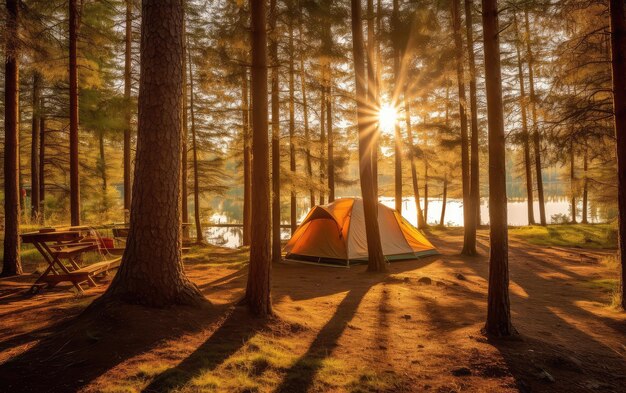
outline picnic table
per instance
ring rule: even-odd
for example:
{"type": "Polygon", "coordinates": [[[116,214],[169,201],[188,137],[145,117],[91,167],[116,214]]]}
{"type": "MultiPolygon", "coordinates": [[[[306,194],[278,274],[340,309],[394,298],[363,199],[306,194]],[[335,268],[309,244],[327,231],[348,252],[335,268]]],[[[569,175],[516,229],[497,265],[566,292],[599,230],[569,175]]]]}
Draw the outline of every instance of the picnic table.
{"type": "Polygon", "coordinates": [[[86,266],[81,266],[82,255],[87,252],[99,250],[97,239],[89,239],[90,229],[86,227],[71,227],[67,229],[57,229],[51,228],[33,232],[25,233],[21,235],[23,243],[30,243],[39,251],[48,265],[44,271],[31,287],[31,292],[36,293],[41,287],[43,283],[52,288],[60,282],[68,281],[72,283],[80,293],[84,292],[80,285],[86,283],[90,286],[96,286],[94,277],[120,265],[121,257],[99,262],[86,266]]]}

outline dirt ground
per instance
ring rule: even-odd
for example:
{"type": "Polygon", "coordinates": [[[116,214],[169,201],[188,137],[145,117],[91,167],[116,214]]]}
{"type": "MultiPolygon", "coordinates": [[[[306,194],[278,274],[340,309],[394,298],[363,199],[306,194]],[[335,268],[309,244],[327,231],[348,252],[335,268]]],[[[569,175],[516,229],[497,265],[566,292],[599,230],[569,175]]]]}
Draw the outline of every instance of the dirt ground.
{"type": "Polygon", "coordinates": [[[520,336],[504,340],[488,340],[480,333],[485,319],[488,264],[487,233],[479,233],[480,257],[469,258],[458,256],[462,240],[461,231],[429,236],[442,255],[419,260],[391,263],[389,274],[366,274],[364,265],[345,269],[296,264],[278,264],[273,269],[273,300],[277,318],[266,324],[249,318],[243,308],[234,306],[242,295],[246,278],[242,252],[216,248],[209,258],[191,258],[186,265],[187,272],[212,304],[199,310],[182,307],[155,310],[132,306],[119,306],[80,315],[81,311],[106,288],[104,284],[79,298],[63,286],[29,298],[21,292],[35,279],[32,275],[0,281],[0,392],[193,392],[210,391],[269,392],[379,392],[626,392],[626,314],[610,308],[610,292],[599,283],[616,277],[618,270],[601,263],[612,251],[538,247],[513,238],[510,243],[511,303],[513,322],[520,336]]]}

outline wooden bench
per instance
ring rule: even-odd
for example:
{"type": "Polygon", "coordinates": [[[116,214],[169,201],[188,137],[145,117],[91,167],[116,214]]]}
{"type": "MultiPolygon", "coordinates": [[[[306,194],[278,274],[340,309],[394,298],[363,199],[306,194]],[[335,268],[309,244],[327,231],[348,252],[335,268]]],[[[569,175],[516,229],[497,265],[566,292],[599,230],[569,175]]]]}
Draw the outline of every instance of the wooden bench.
{"type": "Polygon", "coordinates": [[[93,287],[97,285],[92,278],[100,274],[106,273],[110,270],[117,268],[121,262],[121,257],[119,257],[114,259],[95,263],[64,274],[51,274],[45,277],[42,281],[45,282],[51,286],[54,286],[60,282],[69,281],[73,283],[82,293],[82,288],[80,288],[80,284],[86,282],[93,287]]]}

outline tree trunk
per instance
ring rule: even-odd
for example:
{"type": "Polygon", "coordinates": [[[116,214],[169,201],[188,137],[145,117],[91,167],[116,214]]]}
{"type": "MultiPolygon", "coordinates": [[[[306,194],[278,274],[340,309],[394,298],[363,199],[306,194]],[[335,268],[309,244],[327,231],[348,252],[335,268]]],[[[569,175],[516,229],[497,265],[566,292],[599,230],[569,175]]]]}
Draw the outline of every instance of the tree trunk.
{"type": "Polygon", "coordinates": [[[466,27],[467,47],[469,71],[470,109],[471,115],[470,162],[470,209],[475,211],[475,215],[474,226],[480,225],[481,220],[480,207],[480,183],[479,160],[479,139],[477,103],[476,71],[474,51],[472,12],[473,0],[464,0],[466,20],[466,27]]]}
{"type": "Polygon", "coordinates": [[[131,131],[132,107],[131,103],[132,63],[132,29],[133,7],[133,0],[126,0],[126,15],[125,38],[125,52],[124,75],[124,97],[126,102],[125,113],[125,122],[123,152],[123,168],[124,190],[124,210],[128,213],[131,203],[131,131]]]}
{"type": "Polygon", "coordinates": [[[576,186],[575,167],[574,144],[573,137],[570,141],[570,179],[571,205],[572,223],[575,224],[577,223],[577,217],[576,194],[576,186]]]}
{"type": "Polygon", "coordinates": [[[529,83],[529,91],[531,106],[531,111],[533,122],[533,142],[535,163],[535,167],[537,186],[537,190],[540,215],[540,223],[544,226],[547,224],[546,217],[544,195],[542,174],[541,153],[541,144],[538,126],[536,103],[536,97],[534,87],[534,74],[533,70],[534,64],[534,60],[530,40],[530,31],[528,13],[527,8],[525,11],[525,21],[526,39],[528,63],[529,83]]]}
{"type": "MultiPolygon", "coordinates": [[[[281,231],[280,176],[280,140],[279,91],[279,68],[278,49],[276,25],[278,14],[276,7],[276,0],[270,0],[269,21],[270,36],[269,43],[270,61],[272,66],[271,73],[271,110],[272,132],[272,201],[271,205],[272,241],[272,262],[279,262],[281,259],[281,239],[280,235],[281,231]]],[[[255,110],[254,105],[252,105],[253,115],[253,121],[255,110]]],[[[256,160],[252,169],[257,165],[256,160]]],[[[263,25],[263,32],[267,31],[263,25]]],[[[257,127],[253,123],[253,130],[257,127]]],[[[251,225],[255,226],[254,219],[251,225]]],[[[256,159],[253,151],[253,159],[256,159]]],[[[256,3],[251,0],[250,3],[256,3]]],[[[256,180],[253,176],[253,182],[256,180]]]]}
{"type": "MultiPolygon", "coordinates": [[[[376,51],[376,74],[374,82],[376,87],[376,93],[375,97],[376,103],[376,109],[380,111],[381,103],[381,96],[380,92],[382,84],[382,60],[380,45],[382,38],[381,39],[382,25],[382,17],[383,11],[382,4],[382,0],[377,0],[376,21],[376,34],[374,35],[376,51]]],[[[376,200],[378,200],[379,193],[378,178],[378,168],[379,144],[380,130],[379,123],[376,123],[375,138],[373,143],[372,158],[373,187],[376,200]]]]}
{"type": "Polygon", "coordinates": [[[250,143],[249,118],[249,104],[248,81],[247,68],[242,66],[242,95],[241,99],[242,105],[243,151],[244,191],[243,214],[243,246],[250,246],[251,226],[251,158],[250,143]]]}
{"type": "Polygon", "coordinates": [[[184,9],[182,0],[142,0],[141,50],[141,79],[140,83],[137,151],[130,213],[130,232],[120,268],[106,292],[96,303],[119,300],[125,302],[160,307],[176,304],[197,305],[205,301],[198,288],[185,275],[181,255],[181,178],[182,106],[184,61],[183,52],[183,27],[184,9]]]}
{"type": "Polygon", "coordinates": [[[106,163],[104,143],[104,133],[99,131],[98,135],[99,155],[100,155],[99,160],[99,164],[100,174],[102,182],[102,191],[106,192],[107,186],[106,163]]]}
{"type": "Polygon", "coordinates": [[[516,50],[518,71],[518,75],[520,90],[520,103],[522,127],[522,140],[524,159],[526,185],[527,199],[527,207],[528,221],[529,225],[535,225],[534,214],[533,182],[532,179],[532,165],[530,155],[530,146],[527,119],[527,113],[525,87],[523,69],[521,56],[519,31],[516,14],[514,14],[514,26],[516,37],[516,50]]]}
{"type": "Polygon", "coordinates": [[[490,246],[488,300],[487,320],[485,327],[487,334],[497,336],[508,336],[514,333],[511,320],[509,292],[507,211],[505,153],[505,142],[500,61],[499,35],[497,0],[482,0],[486,93],[487,98],[489,141],[489,202],[490,224],[490,246]]]}
{"type": "MultiPolygon", "coordinates": [[[[183,114],[182,150],[181,159],[182,164],[181,167],[181,182],[182,186],[181,190],[182,198],[182,222],[185,224],[189,224],[189,215],[188,198],[189,194],[188,189],[188,163],[189,165],[188,154],[189,128],[188,121],[188,94],[187,67],[183,66],[183,98],[182,96],[183,114]]],[[[190,63],[190,56],[187,55],[188,49],[188,39],[186,31],[186,18],[183,21],[183,32],[184,36],[183,49],[183,58],[186,63],[188,58],[190,63]]],[[[189,238],[189,230],[188,226],[183,224],[183,241],[189,238]]],[[[191,71],[191,64],[189,63],[189,70],[191,71]]],[[[185,5],[187,0],[183,0],[185,5]]],[[[196,205],[193,209],[197,209],[196,205]]]]}
{"type": "Polygon", "coordinates": [[[289,136],[290,170],[292,178],[292,182],[290,186],[290,226],[291,234],[293,234],[297,227],[297,205],[295,185],[293,184],[296,174],[296,161],[295,138],[295,80],[294,57],[293,26],[292,18],[289,18],[288,26],[289,42],[288,40],[289,50],[289,81],[288,85],[289,91],[289,136]]]}
{"type": "Polygon", "coordinates": [[[375,123],[368,114],[367,102],[363,102],[367,94],[366,89],[366,75],[364,61],[363,37],[361,19],[361,7],[360,0],[351,0],[353,49],[354,66],[356,83],[357,117],[359,140],[359,162],[361,190],[363,201],[365,226],[368,249],[368,271],[382,272],[387,270],[385,259],[383,255],[377,216],[378,205],[373,187],[371,157],[372,153],[371,139],[375,123]]]}
{"type": "Polygon", "coordinates": [[[429,169],[428,165],[427,160],[424,160],[425,167],[424,178],[424,210],[423,212],[425,224],[428,225],[428,205],[429,205],[428,201],[429,195],[429,186],[428,179],[429,181],[428,173],[428,169],[429,169]]]}
{"type": "MultiPolygon", "coordinates": [[[[394,128],[394,144],[395,148],[394,153],[394,168],[395,190],[394,198],[395,202],[395,208],[400,215],[402,211],[402,135],[397,121],[394,128]]],[[[394,97],[397,96],[400,90],[401,76],[401,69],[400,65],[401,59],[401,54],[397,43],[393,43],[394,48],[393,52],[394,64],[394,88],[395,90],[394,97]]],[[[392,17],[392,27],[396,27],[399,26],[399,9],[398,0],[393,0],[392,17]]]]}
{"type": "Polygon", "coordinates": [[[70,116],[69,141],[70,147],[70,201],[71,225],[76,226],[80,225],[80,188],[79,181],[78,130],[79,118],[78,95],[77,62],[77,43],[78,13],[77,0],[69,0],[69,94],[70,100],[69,104],[70,116]]]}
{"type": "Polygon", "coordinates": [[[622,309],[626,309],[626,14],[625,5],[622,0],[610,0],[610,9],[611,46],[612,60],[612,77],[614,110],[615,114],[614,118],[616,138],[616,150],[618,174],[618,200],[619,216],[618,257],[621,267],[621,273],[619,289],[619,304],[622,309]]]}
{"type": "Polygon", "coordinates": [[[40,112],[41,114],[40,106],[41,74],[35,70],[33,77],[32,110],[33,108],[32,119],[31,154],[31,216],[33,222],[37,222],[39,214],[40,203],[39,184],[39,166],[40,128],[40,112]]]}
{"type": "Polygon", "coordinates": [[[405,84],[404,91],[404,100],[405,118],[407,133],[407,137],[409,156],[411,167],[412,183],[417,215],[417,227],[421,229],[425,228],[426,224],[420,204],[420,198],[418,182],[418,178],[414,154],[414,142],[410,116],[410,108],[407,93],[407,89],[405,84]]]}
{"type": "Polygon", "coordinates": [[[447,199],[447,194],[448,184],[447,173],[445,173],[444,176],[443,184],[442,201],[442,206],[441,210],[440,223],[439,221],[440,226],[444,226],[445,224],[445,220],[444,222],[446,209],[447,199]]]}
{"type": "Polygon", "coordinates": [[[194,218],[196,233],[196,242],[199,244],[203,242],[203,234],[200,220],[199,179],[198,157],[197,136],[195,122],[194,91],[194,83],[191,52],[188,48],[187,50],[189,69],[190,93],[190,111],[191,119],[192,141],[192,145],[193,153],[192,157],[193,161],[194,177],[194,218]]]}
{"type": "MultiPolygon", "coordinates": [[[[271,293],[271,271],[269,227],[270,220],[269,181],[269,175],[268,168],[269,164],[268,149],[267,60],[266,6],[265,1],[250,0],[251,18],[250,38],[252,49],[251,91],[252,95],[252,128],[253,140],[252,144],[254,164],[252,168],[252,239],[250,251],[250,264],[245,299],[251,313],[256,316],[266,317],[272,314],[271,293]]],[[[276,13],[276,0],[271,0],[270,17],[275,23],[276,13]]],[[[272,121],[276,123],[277,119],[273,117],[272,121]]]]}
{"type": "MultiPolygon", "coordinates": [[[[302,98],[302,105],[304,125],[304,131],[306,163],[306,169],[309,181],[312,181],[313,177],[311,150],[311,142],[309,125],[307,96],[306,83],[306,75],[304,65],[304,51],[300,51],[300,74],[302,98]]],[[[303,12],[300,3],[298,3],[300,7],[299,12],[299,40],[301,45],[304,41],[303,34],[303,22],[302,17],[303,12]]],[[[315,205],[315,195],[314,188],[310,185],[309,190],[310,206],[312,209],[315,205]]]]}
{"type": "Polygon", "coordinates": [[[334,150],[333,120],[332,103],[332,82],[331,69],[329,64],[328,75],[328,82],[326,98],[326,116],[327,124],[326,128],[327,136],[327,165],[328,195],[328,202],[330,203],[335,200],[335,179],[334,150]]]}
{"type": "Polygon", "coordinates": [[[584,158],[583,169],[584,173],[583,188],[582,213],[582,219],[581,223],[588,224],[588,148],[585,143],[584,158]]]}
{"type": "Polygon", "coordinates": [[[466,108],[467,106],[465,90],[463,62],[464,58],[461,31],[460,0],[452,0],[452,15],[453,29],[456,53],[456,68],[458,87],[461,136],[461,152],[463,200],[464,240],[462,255],[476,255],[476,214],[472,207],[470,195],[470,170],[466,108]]]}
{"type": "Polygon", "coordinates": [[[45,210],[44,212],[45,200],[45,130],[46,128],[44,112],[44,101],[42,97],[40,107],[41,112],[40,117],[40,132],[39,163],[39,172],[38,170],[39,178],[39,191],[40,208],[39,212],[40,218],[40,222],[42,225],[45,221],[44,218],[45,210]]]}
{"type": "Polygon", "coordinates": [[[19,225],[20,211],[18,182],[19,123],[19,40],[18,36],[19,14],[18,0],[6,0],[6,32],[5,63],[5,97],[4,132],[5,136],[4,157],[4,209],[5,217],[3,267],[1,276],[10,276],[22,274],[22,268],[20,256],[20,246],[19,225]]]}
{"type": "Polygon", "coordinates": [[[320,160],[319,167],[320,183],[321,187],[320,192],[320,205],[325,204],[324,192],[323,187],[324,189],[325,173],[326,169],[325,154],[326,139],[325,128],[325,118],[326,102],[325,104],[326,96],[326,89],[322,85],[321,92],[321,97],[320,120],[320,160]]]}
{"type": "MultiPolygon", "coordinates": [[[[367,0],[367,81],[367,96],[369,101],[368,105],[376,110],[380,110],[380,95],[378,85],[378,80],[377,73],[380,72],[378,62],[378,41],[376,37],[373,0],[367,0]]],[[[374,192],[377,199],[378,196],[378,168],[377,157],[379,138],[379,122],[375,121],[372,139],[372,170],[374,185],[374,192]]]]}

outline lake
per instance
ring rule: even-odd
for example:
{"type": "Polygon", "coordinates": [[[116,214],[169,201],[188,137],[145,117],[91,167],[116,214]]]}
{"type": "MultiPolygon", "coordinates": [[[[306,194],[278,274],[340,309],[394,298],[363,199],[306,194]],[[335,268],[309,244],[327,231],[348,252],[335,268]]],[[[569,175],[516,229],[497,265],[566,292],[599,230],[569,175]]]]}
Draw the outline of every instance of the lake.
{"type": "MultiPolygon", "coordinates": [[[[241,212],[241,204],[226,200],[222,200],[213,206],[214,213],[210,218],[210,222],[214,224],[232,224],[240,226],[224,227],[206,227],[205,232],[205,239],[212,244],[234,248],[241,246],[242,241],[241,212]]],[[[508,201],[508,223],[512,226],[523,226],[528,225],[527,214],[527,204],[525,200],[508,201]]],[[[445,226],[463,226],[463,204],[461,199],[448,199],[446,205],[445,226]]],[[[556,198],[546,201],[546,216],[548,223],[553,223],[553,216],[558,215],[571,216],[569,199],[563,198],[556,198]]],[[[440,198],[429,198],[427,223],[431,225],[439,225],[442,203],[440,198]]],[[[415,226],[417,222],[416,206],[413,197],[407,197],[403,199],[402,216],[415,226]]],[[[588,220],[592,223],[607,222],[607,213],[590,202],[588,220]]],[[[308,212],[309,208],[308,200],[301,198],[298,202],[298,222],[302,221],[308,212]]],[[[489,209],[487,200],[483,200],[481,204],[481,224],[489,224],[489,209]]],[[[380,202],[389,207],[395,207],[394,197],[380,197],[380,202]]],[[[285,240],[290,239],[290,232],[289,228],[282,228],[280,237],[285,240]]],[[[535,221],[539,222],[539,211],[538,202],[534,202],[535,221]]],[[[283,204],[282,218],[287,218],[289,213],[287,204],[283,204]]],[[[578,207],[579,221],[580,217],[581,206],[578,207]]],[[[288,224],[288,221],[283,221],[283,224],[288,224]]]]}

